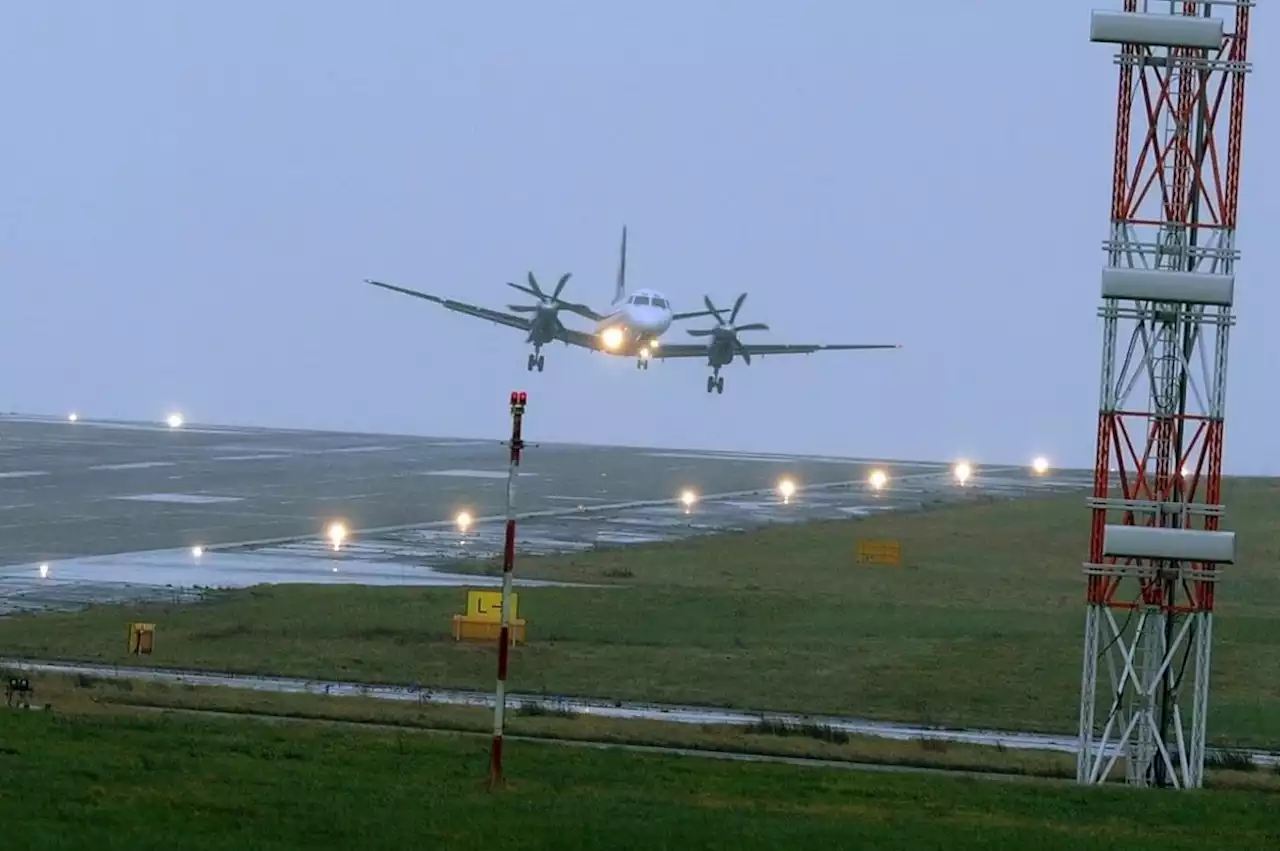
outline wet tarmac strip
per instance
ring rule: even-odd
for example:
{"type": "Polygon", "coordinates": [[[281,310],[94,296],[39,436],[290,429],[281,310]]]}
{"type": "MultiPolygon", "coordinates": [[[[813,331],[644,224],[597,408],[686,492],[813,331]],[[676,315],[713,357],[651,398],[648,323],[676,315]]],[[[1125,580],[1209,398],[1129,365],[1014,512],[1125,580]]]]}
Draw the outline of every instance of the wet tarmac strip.
{"type": "MultiPolygon", "coordinates": [[[[479,516],[464,530],[451,520],[352,531],[337,549],[322,537],[272,539],[215,546],[92,556],[0,567],[0,615],[20,611],[76,610],[89,603],[157,600],[179,602],[198,599],[200,589],[291,583],[474,587],[491,587],[500,583],[497,577],[455,573],[447,569],[461,560],[492,559],[501,555],[505,530],[502,516],[479,516]]],[[[705,495],[687,506],[678,498],[597,504],[585,502],[518,514],[517,545],[521,557],[589,551],[596,548],[648,544],[755,529],[771,525],[864,517],[883,512],[920,509],[954,499],[958,489],[947,470],[935,470],[897,476],[891,486],[876,492],[860,480],[809,484],[787,500],[767,488],[705,495]]],[[[1077,491],[1088,485],[1077,476],[1030,478],[992,468],[964,485],[966,490],[999,498],[1018,498],[1033,492],[1077,491]]],[[[520,587],[565,585],[518,578],[520,587]]]]}
{"type": "MultiPolygon", "coordinates": [[[[1078,752],[1078,740],[1076,736],[976,729],[953,729],[872,721],[847,717],[725,710],[717,708],[513,693],[507,697],[508,708],[540,707],[607,718],[663,721],[672,723],[747,727],[763,722],[794,727],[819,726],[858,736],[899,741],[934,740],[1023,751],[1078,752]]],[[[231,688],[271,693],[358,697],[402,702],[492,708],[494,704],[492,693],[467,690],[447,690],[292,678],[226,674],[158,668],[129,667],[0,658],[0,666],[30,674],[84,675],[116,680],[134,680],[184,685],[231,688]]],[[[1245,749],[1232,749],[1231,753],[1249,757],[1257,766],[1272,767],[1280,765],[1280,753],[1245,749]]],[[[1209,748],[1206,755],[1216,756],[1221,750],[1209,748]]],[[[1106,751],[1108,756],[1118,752],[1114,745],[1106,751]]]]}

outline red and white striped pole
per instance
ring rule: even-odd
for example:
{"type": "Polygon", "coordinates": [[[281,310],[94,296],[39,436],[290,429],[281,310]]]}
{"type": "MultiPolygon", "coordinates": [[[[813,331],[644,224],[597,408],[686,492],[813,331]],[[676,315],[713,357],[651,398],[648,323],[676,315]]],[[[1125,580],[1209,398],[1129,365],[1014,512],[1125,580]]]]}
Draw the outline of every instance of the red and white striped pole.
{"type": "Polygon", "coordinates": [[[490,784],[495,787],[503,781],[502,757],[507,674],[511,644],[510,625],[510,604],[515,554],[515,487],[523,444],[522,435],[522,422],[528,394],[522,391],[512,391],[510,398],[510,407],[512,419],[512,436],[509,444],[510,454],[506,502],[507,511],[503,563],[503,574],[498,651],[498,670],[495,697],[490,784]]]}

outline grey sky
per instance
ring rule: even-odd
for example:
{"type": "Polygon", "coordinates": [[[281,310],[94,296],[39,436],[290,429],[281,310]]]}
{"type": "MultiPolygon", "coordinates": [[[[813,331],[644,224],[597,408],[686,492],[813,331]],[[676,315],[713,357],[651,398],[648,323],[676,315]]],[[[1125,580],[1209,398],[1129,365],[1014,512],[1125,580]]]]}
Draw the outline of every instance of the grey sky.
{"type": "MultiPolygon", "coordinates": [[[[531,438],[903,457],[1022,461],[1038,451],[1076,465],[1091,464],[1099,366],[1098,276],[1107,221],[1115,90],[1111,48],[1088,43],[1089,4],[1004,2],[781,5],[775,2],[537,3],[11,3],[0,26],[0,66],[6,83],[5,190],[0,236],[6,295],[0,319],[4,409],[153,419],[178,406],[191,420],[501,437],[511,388],[529,391],[531,438]],[[901,351],[781,357],[727,367],[725,395],[707,396],[700,361],[657,363],[643,374],[631,362],[558,347],[546,351],[547,372],[528,375],[522,335],[360,284],[368,276],[496,307],[524,298],[502,284],[533,270],[546,283],[572,270],[567,297],[604,305],[609,299],[621,224],[630,225],[629,283],[663,289],[680,310],[750,292],[741,320],[769,322],[760,342],[903,342],[901,351]]],[[[1226,467],[1235,472],[1279,472],[1268,365],[1276,356],[1272,275],[1280,249],[1264,225],[1276,218],[1274,54],[1280,25],[1265,7],[1254,17],[1239,238],[1239,323],[1232,341],[1226,467]]]]}

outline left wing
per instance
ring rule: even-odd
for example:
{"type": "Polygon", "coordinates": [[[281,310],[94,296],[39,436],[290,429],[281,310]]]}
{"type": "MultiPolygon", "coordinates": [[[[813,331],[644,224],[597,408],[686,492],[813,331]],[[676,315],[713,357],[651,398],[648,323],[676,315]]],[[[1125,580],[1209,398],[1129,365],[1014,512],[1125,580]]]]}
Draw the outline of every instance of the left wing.
{"type": "MultiPolygon", "coordinates": [[[[735,353],[742,354],[744,350],[750,356],[760,356],[790,354],[811,354],[819,351],[844,350],[896,349],[902,346],[898,344],[742,344],[740,348],[735,349],[735,353]]],[[[661,345],[649,354],[652,359],[707,357],[710,350],[709,346],[692,344],[661,345]]]]}

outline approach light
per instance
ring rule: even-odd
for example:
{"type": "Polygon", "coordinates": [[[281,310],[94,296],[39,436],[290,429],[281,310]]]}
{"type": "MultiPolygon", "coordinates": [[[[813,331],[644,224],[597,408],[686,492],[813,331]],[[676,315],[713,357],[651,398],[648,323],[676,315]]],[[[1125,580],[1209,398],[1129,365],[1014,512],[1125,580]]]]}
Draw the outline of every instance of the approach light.
{"type": "Polygon", "coordinates": [[[789,501],[796,491],[796,485],[790,478],[784,478],[778,482],[778,490],[785,502],[789,501]]]}
{"type": "Polygon", "coordinates": [[[68,421],[73,422],[78,421],[78,414],[75,412],[71,412],[68,416],[68,421]]]}
{"type": "Polygon", "coordinates": [[[960,461],[954,467],[954,475],[959,484],[964,485],[972,474],[972,467],[970,463],[966,461],[960,461]]]}
{"type": "Polygon", "coordinates": [[[622,345],[624,338],[624,333],[620,327],[614,326],[604,330],[601,335],[601,339],[604,346],[608,349],[613,350],[617,349],[622,345]]]}
{"type": "Polygon", "coordinates": [[[882,489],[887,482],[887,474],[882,470],[877,469],[872,471],[869,477],[869,483],[873,489],[878,490],[882,489]]]}
{"type": "Polygon", "coordinates": [[[470,528],[474,521],[472,515],[466,511],[461,511],[455,516],[455,521],[458,531],[465,533],[470,528]]]}
{"type": "Polygon", "coordinates": [[[335,522],[328,527],[327,535],[335,551],[340,548],[348,533],[345,525],[339,522],[335,522]]]}
{"type": "Polygon", "coordinates": [[[179,429],[184,423],[184,417],[179,413],[171,413],[167,418],[167,425],[172,429],[179,429]]]}
{"type": "Polygon", "coordinates": [[[1039,456],[1034,459],[1032,463],[1032,470],[1038,475],[1044,475],[1049,470],[1049,462],[1045,457],[1039,456]]]}
{"type": "Polygon", "coordinates": [[[49,565],[46,563],[39,565],[39,574],[42,579],[47,578],[49,573],[49,565]]]}
{"type": "Polygon", "coordinates": [[[685,489],[680,496],[680,500],[686,509],[687,510],[697,501],[697,495],[692,489],[685,489]]]}

